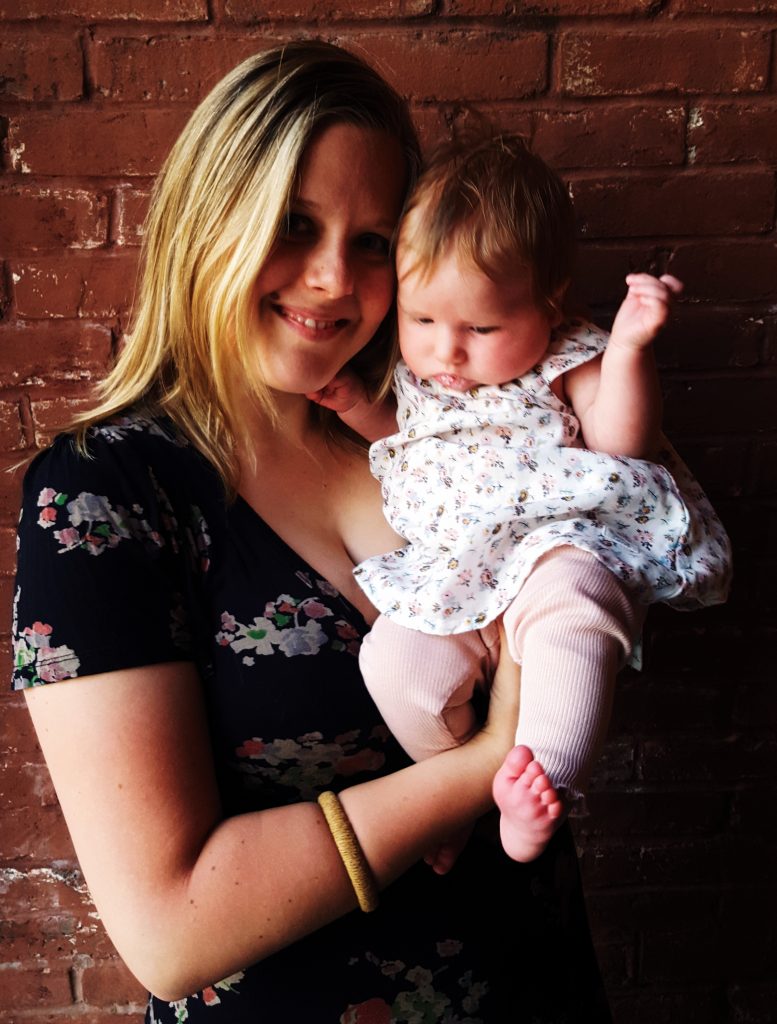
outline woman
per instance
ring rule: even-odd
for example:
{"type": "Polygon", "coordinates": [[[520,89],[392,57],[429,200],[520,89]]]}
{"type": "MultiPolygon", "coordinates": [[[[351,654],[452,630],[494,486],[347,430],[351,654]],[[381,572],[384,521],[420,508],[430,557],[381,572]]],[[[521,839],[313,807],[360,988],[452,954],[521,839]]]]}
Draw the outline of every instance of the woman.
{"type": "Polygon", "coordinates": [[[193,115],[162,171],[148,223],[142,283],[134,330],[92,413],[73,436],[61,436],[26,474],[15,608],[16,687],[25,687],[30,709],[87,882],[107,930],[130,968],[151,990],[148,1021],[404,1021],[609,1020],[588,935],[569,832],[563,828],[542,858],[529,866],[510,863],[488,836],[473,838],[451,874],[439,877],[418,861],[439,842],[491,809],[490,782],[511,741],[514,709],[493,698],[487,724],[469,744],[411,766],[381,721],[358,676],[357,647],[375,614],[350,576],[353,563],[395,546],[363,452],[306,400],[348,362],[377,387],[390,371],[393,231],[417,164],[417,146],[404,105],[375,72],[341,49],[309,41],[249,59],[221,82],[193,115]],[[344,839],[315,798],[335,790],[357,839],[344,839]],[[365,886],[381,889],[379,909],[363,915],[348,873],[357,861],[365,886]],[[496,898],[513,906],[513,926],[487,927],[496,898]]]}

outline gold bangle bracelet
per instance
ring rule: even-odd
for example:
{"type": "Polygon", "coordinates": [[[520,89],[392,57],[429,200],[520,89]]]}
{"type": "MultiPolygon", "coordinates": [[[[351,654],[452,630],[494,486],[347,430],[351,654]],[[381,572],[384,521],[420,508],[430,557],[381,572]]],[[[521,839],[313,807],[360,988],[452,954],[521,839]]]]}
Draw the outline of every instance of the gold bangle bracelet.
{"type": "Polygon", "coordinates": [[[370,912],[377,908],[379,900],[377,887],[374,877],[348,817],[337,795],[329,790],[319,795],[318,801],[356,895],[360,909],[364,912],[370,912]]]}

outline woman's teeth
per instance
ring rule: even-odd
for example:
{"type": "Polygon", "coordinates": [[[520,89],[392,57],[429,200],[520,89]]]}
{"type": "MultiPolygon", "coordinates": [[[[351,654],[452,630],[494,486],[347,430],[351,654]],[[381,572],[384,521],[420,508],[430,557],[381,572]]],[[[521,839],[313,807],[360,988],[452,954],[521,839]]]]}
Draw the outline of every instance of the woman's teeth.
{"type": "Polygon", "coordinates": [[[304,326],[310,329],[322,330],[334,327],[339,321],[321,321],[317,320],[287,311],[284,312],[287,318],[304,326]]]}

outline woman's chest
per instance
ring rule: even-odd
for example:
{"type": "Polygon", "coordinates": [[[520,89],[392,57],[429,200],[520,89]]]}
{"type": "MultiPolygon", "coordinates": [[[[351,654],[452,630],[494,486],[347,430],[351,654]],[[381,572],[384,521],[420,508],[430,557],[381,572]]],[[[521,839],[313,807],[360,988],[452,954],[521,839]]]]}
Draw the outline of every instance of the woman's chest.
{"type": "Polygon", "coordinates": [[[226,805],[233,812],[312,798],[323,788],[338,787],[352,777],[384,770],[388,750],[397,753],[362,682],[358,664],[359,645],[367,627],[361,615],[328,579],[316,571],[262,522],[245,502],[239,499],[228,513],[226,530],[214,539],[212,561],[203,590],[203,639],[207,647],[205,680],[216,759],[226,805]]]}

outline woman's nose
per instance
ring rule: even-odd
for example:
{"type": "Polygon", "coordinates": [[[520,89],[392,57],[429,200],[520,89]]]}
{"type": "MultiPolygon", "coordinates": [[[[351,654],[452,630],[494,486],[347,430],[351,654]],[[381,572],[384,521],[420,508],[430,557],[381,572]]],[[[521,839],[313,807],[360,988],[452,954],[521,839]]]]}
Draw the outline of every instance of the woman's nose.
{"type": "Polygon", "coordinates": [[[353,276],[348,257],[347,246],[336,240],[323,241],[310,252],[305,274],[306,283],[311,289],[324,292],[328,297],[336,298],[351,294],[353,290],[353,276]]]}

